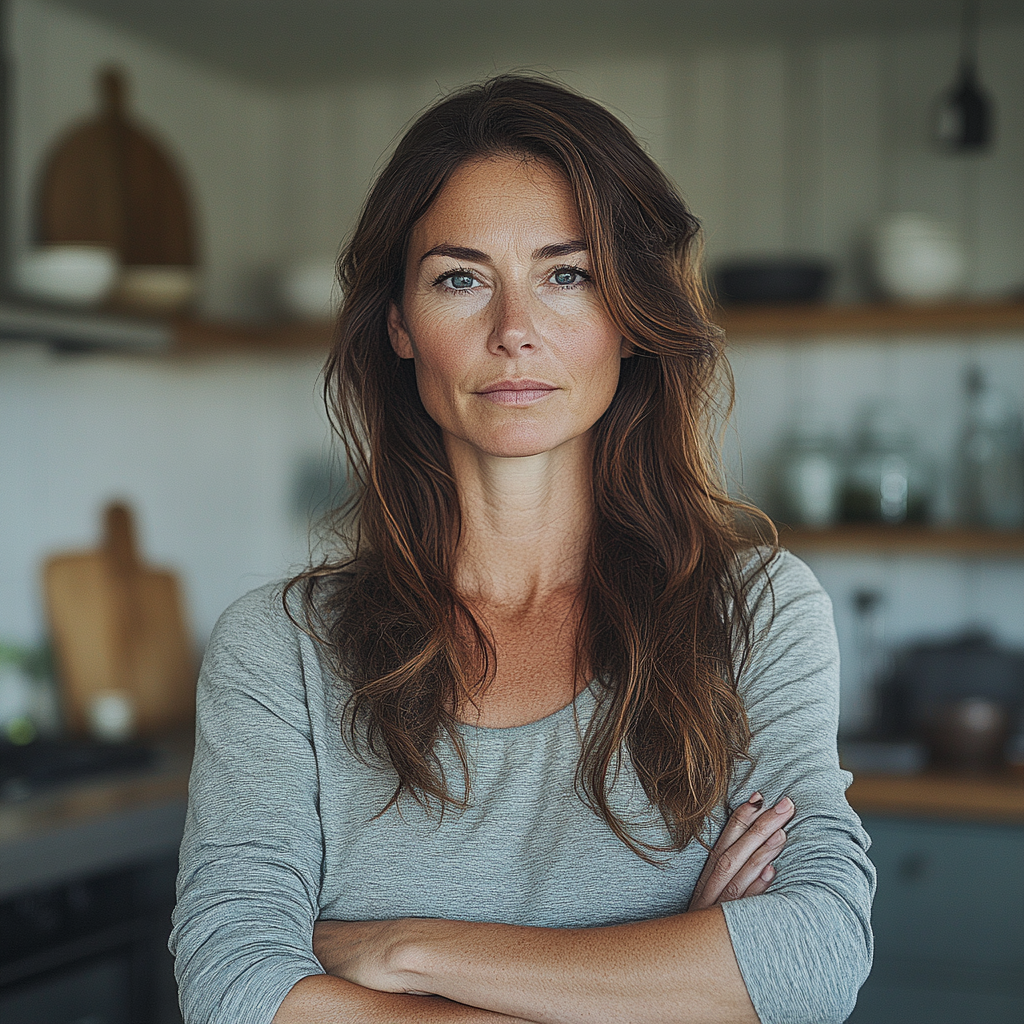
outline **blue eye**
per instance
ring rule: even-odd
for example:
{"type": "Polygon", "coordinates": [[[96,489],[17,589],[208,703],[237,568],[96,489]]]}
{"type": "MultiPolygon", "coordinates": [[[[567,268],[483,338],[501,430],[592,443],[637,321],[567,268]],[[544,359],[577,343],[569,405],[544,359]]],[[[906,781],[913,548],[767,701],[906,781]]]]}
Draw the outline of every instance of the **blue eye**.
{"type": "Polygon", "coordinates": [[[570,287],[591,279],[588,273],[579,268],[566,266],[558,268],[552,273],[549,279],[555,284],[561,287],[570,287]]]}
{"type": "Polygon", "coordinates": [[[440,274],[433,282],[434,286],[443,285],[451,291],[467,291],[474,290],[479,283],[476,277],[471,271],[462,268],[440,274]]]}

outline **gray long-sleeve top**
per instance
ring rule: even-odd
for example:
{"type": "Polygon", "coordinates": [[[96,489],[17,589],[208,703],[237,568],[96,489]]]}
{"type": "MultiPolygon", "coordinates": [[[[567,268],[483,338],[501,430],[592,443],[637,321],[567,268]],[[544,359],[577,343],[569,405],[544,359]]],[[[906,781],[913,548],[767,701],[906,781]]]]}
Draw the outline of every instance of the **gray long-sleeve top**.
{"type": "MultiPolygon", "coordinates": [[[[313,642],[284,615],[279,584],[250,592],[224,612],[208,647],[198,689],[197,741],[171,939],[186,1024],[267,1024],[294,983],[323,969],[312,953],[312,928],[317,919],[374,920],[414,916],[558,927],[592,927],[684,912],[707,855],[696,841],[658,867],[637,858],[579,798],[573,788],[581,735],[596,704],[591,690],[584,690],[572,705],[536,722],[512,728],[462,727],[472,773],[471,805],[464,811],[447,809],[440,821],[409,800],[376,817],[394,790],[392,771],[360,762],[345,746],[338,728],[346,685],[329,674],[313,642]]],[[[804,563],[783,552],[770,566],[774,602],[761,584],[750,592],[760,638],[739,683],[753,734],[750,761],[737,765],[729,800],[734,807],[758,789],[770,803],[789,794],[797,808],[769,893],[724,904],[726,921],[744,981],[763,1024],[806,1024],[845,1020],[871,964],[872,944],[869,917],[874,880],[866,836],[844,796],[850,778],[837,761],[838,654],[829,600],[804,563]]],[[[614,803],[641,837],[664,841],[664,827],[631,771],[625,771],[613,790],[614,803]]],[[[725,820],[724,808],[706,837],[712,841],[725,820]]],[[[454,769],[454,754],[442,746],[441,754],[454,769]]]]}

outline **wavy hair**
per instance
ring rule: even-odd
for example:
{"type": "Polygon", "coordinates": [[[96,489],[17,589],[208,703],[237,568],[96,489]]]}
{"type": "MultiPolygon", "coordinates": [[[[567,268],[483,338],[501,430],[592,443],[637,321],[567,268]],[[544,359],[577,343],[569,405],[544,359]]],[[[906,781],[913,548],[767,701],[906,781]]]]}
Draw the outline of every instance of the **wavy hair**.
{"type": "Polygon", "coordinates": [[[394,355],[386,321],[391,303],[401,305],[409,234],[458,166],[474,158],[506,154],[545,161],[566,176],[592,260],[594,283],[611,319],[635,353],[623,363],[617,393],[593,430],[593,519],[579,601],[576,666],[589,671],[598,704],[584,736],[576,776],[577,794],[644,860],[701,839],[707,818],[724,802],[734,764],[749,750],[749,728],[736,684],[753,640],[739,552],[748,546],[736,525],[738,510],[761,514],[730,499],[722,482],[714,441],[716,427],[731,407],[732,387],[720,330],[711,323],[700,270],[700,229],[675,189],[624,125],[598,104],[544,78],[507,74],[452,94],[423,113],[408,130],[375,181],[338,266],[344,297],[324,378],[324,396],[332,422],[345,445],[357,488],[337,528],[344,551],[292,579],[288,589],[301,585],[306,629],[322,644],[346,689],[342,734],[359,756],[390,764],[397,778],[391,804],[406,795],[426,806],[464,805],[471,797],[471,780],[457,722],[460,710],[493,679],[496,660],[492,638],[453,585],[461,509],[440,431],[418,396],[413,363],[394,355]],[[613,807],[610,790],[626,755],[668,831],[664,845],[642,841],[613,807]],[[446,736],[458,754],[463,776],[460,794],[447,780],[437,745],[446,736]]]}

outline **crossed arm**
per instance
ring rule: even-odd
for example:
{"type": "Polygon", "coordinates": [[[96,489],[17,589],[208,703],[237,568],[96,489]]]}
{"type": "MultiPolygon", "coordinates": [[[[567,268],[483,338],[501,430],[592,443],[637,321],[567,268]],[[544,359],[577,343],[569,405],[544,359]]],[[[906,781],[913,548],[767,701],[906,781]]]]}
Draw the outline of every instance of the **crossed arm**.
{"type": "Polygon", "coordinates": [[[765,892],[775,875],[771,863],[786,842],[783,827],[794,812],[788,798],[766,809],[757,794],[735,811],[712,850],[694,892],[688,912],[648,921],[591,929],[557,929],[442,920],[408,919],[379,922],[319,922],[314,929],[314,952],[329,974],[304,978],[291,989],[274,1019],[274,1024],[390,1022],[441,1024],[524,1021],[536,1024],[646,1024],[734,1022],[756,1024],[757,1018],[739,971],[720,903],[765,892]]]}

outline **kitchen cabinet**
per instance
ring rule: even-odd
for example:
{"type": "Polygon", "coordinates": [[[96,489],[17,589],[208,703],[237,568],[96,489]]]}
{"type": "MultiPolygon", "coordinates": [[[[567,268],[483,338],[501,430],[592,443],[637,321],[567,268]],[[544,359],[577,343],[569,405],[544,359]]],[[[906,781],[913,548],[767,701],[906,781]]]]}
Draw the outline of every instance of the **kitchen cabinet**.
{"type": "Polygon", "coordinates": [[[114,1024],[181,1024],[172,960],[166,946],[174,901],[177,854],[174,848],[160,857],[151,857],[116,870],[75,877],[62,882],[16,894],[0,902],[0,1018],[7,1024],[81,1024],[84,1020],[114,1024]]]}
{"type": "Polygon", "coordinates": [[[860,995],[851,1024],[1015,1024],[1024,1018],[1024,879],[1019,866],[1024,863],[1024,824],[921,820],[869,815],[862,820],[872,839],[871,857],[879,875],[873,917],[876,947],[873,970],[860,995]]]}
{"type": "Polygon", "coordinates": [[[24,799],[0,799],[0,1021],[69,1024],[86,1021],[135,1022],[139,1024],[181,1024],[171,958],[167,948],[179,846],[184,822],[192,737],[180,734],[157,744],[161,756],[152,769],[92,778],[41,791],[24,799]]]}

